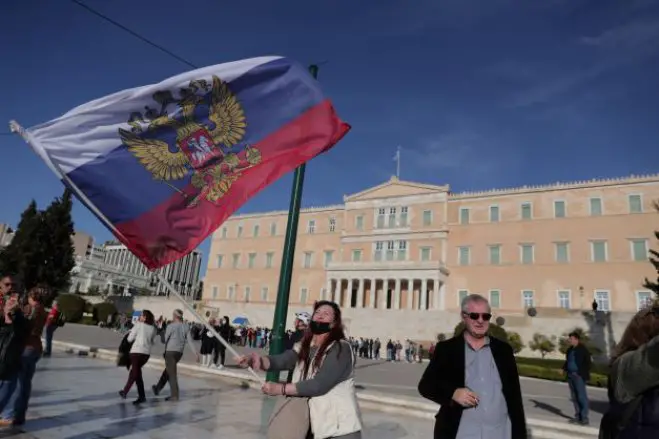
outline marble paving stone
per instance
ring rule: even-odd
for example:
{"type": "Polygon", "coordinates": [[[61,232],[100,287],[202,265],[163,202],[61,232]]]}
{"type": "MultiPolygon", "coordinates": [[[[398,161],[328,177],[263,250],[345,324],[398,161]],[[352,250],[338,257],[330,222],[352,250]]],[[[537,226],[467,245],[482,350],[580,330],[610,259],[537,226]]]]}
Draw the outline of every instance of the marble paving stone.
{"type": "MultiPolygon", "coordinates": [[[[165,402],[168,388],[157,398],[149,390],[159,376],[159,372],[149,369],[144,370],[148,402],[136,408],[131,403],[137,396],[134,387],[126,401],[119,399],[118,390],[122,388],[127,377],[127,369],[115,367],[106,361],[57,354],[51,358],[42,359],[38,365],[27,423],[19,429],[0,430],[0,438],[25,439],[175,439],[206,439],[222,437],[234,439],[265,439],[265,426],[273,408],[273,399],[265,397],[257,391],[239,388],[235,383],[180,376],[181,400],[177,403],[165,402]]],[[[419,439],[432,437],[433,422],[375,412],[365,411],[363,415],[365,424],[364,439],[419,439]]]]}

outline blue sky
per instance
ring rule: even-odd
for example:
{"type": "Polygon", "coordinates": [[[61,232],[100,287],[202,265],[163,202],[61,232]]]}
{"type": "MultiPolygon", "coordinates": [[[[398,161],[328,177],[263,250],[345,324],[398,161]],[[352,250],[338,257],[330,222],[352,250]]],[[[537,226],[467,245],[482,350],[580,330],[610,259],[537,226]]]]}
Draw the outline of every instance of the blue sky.
{"type": "MultiPolygon", "coordinates": [[[[402,179],[450,185],[453,191],[495,188],[657,172],[659,168],[659,89],[656,85],[659,68],[659,2],[652,0],[358,0],[307,1],[297,0],[234,2],[211,0],[86,0],[87,4],[200,66],[262,55],[281,54],[305,63],[322,62],[319,78],[343,118],[354,128],[332,151],[312,161],[307,168],[303,205],[314,206],[340,202],[343,196],[386,181],[395,171],[393,157],[397,145],[402,145],[402,179]]],[[[0,122],[15,118],[26,127],[55,118],[77,105],[118,90],[156,82],[190,68],[67,0],[4,0],[0,8],[0,122]]],[[[0,134],[0,169],[4,183],[0,221],[15,224],[31,197],[43,206],[62,191],[58,181],[18,137],[0,134]]],[[[291,174],[271,186],[244,206],[244,213],[288,208],[291,174]]],[[[73,214],[77,229],[92,234],[100,241],[111,237],[101,224],[78,203],[73,214]]]]}

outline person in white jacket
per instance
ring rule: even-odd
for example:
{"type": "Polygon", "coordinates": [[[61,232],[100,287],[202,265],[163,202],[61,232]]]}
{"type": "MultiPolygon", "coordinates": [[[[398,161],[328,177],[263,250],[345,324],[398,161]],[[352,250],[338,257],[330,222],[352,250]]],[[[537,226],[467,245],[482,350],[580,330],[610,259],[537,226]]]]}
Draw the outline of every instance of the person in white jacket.
{"type": "Polygon", "coordinates": [[[136,383],[139,398],[132,403],[138,405],[146,401],[145,391],[142,373],[142,369],[149,359],[151,351],[155,341],[157,332],[154,323],[154,315],[148,310],[143,310],[138,322],[135,323],[128,336],[127,341],[132,343],[129,356],[130,360],[130,372],[125,386],[118,394],[125,399],[133,384],[136,383]]]}

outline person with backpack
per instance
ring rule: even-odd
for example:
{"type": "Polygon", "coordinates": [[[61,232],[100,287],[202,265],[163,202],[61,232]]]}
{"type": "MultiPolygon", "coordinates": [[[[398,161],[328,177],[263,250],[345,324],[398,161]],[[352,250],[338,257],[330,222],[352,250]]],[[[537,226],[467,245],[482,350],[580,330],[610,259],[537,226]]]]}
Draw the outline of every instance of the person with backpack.
{"type": "Polygon", "coordinates": [[[51,356],[52,352],[52,343],[55,331],[59,327],[63,326],[65,322],[65,318],[63,314],[59,310],[57,301],[55,300],[52,305],[47,317],[45,327],[45,345],[44,350],[42,356],[47,357],[51,356]]]}
{"type": "Polygon", "coordinates": [[[654,439],[659,437],[659,303],[655,302],[653,305],[640,311],[632,318],[615,349],[612,359],[608,383],[609,409],[601,419],[599,439],[654,439]]]}

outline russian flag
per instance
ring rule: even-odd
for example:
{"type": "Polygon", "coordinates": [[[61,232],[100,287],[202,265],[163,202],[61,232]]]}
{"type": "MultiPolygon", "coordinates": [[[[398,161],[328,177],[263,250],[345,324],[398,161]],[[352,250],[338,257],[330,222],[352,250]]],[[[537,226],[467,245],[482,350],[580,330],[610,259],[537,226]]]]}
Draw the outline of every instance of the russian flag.
{"type": "Polygon", "coordinates": [[[62,181],[148,268],[155,269],[178,259],[191,251],[249,199],[272,182],[336,144],[351,128],[336,115],[331,102],[324,96],[317,82],[303,66],[283,57],[260,57],[198,69],[165,80],[159,83],[122,91],[77,107],[57,119],[25,130],[18,128],[24,138],[62,181]]]}

